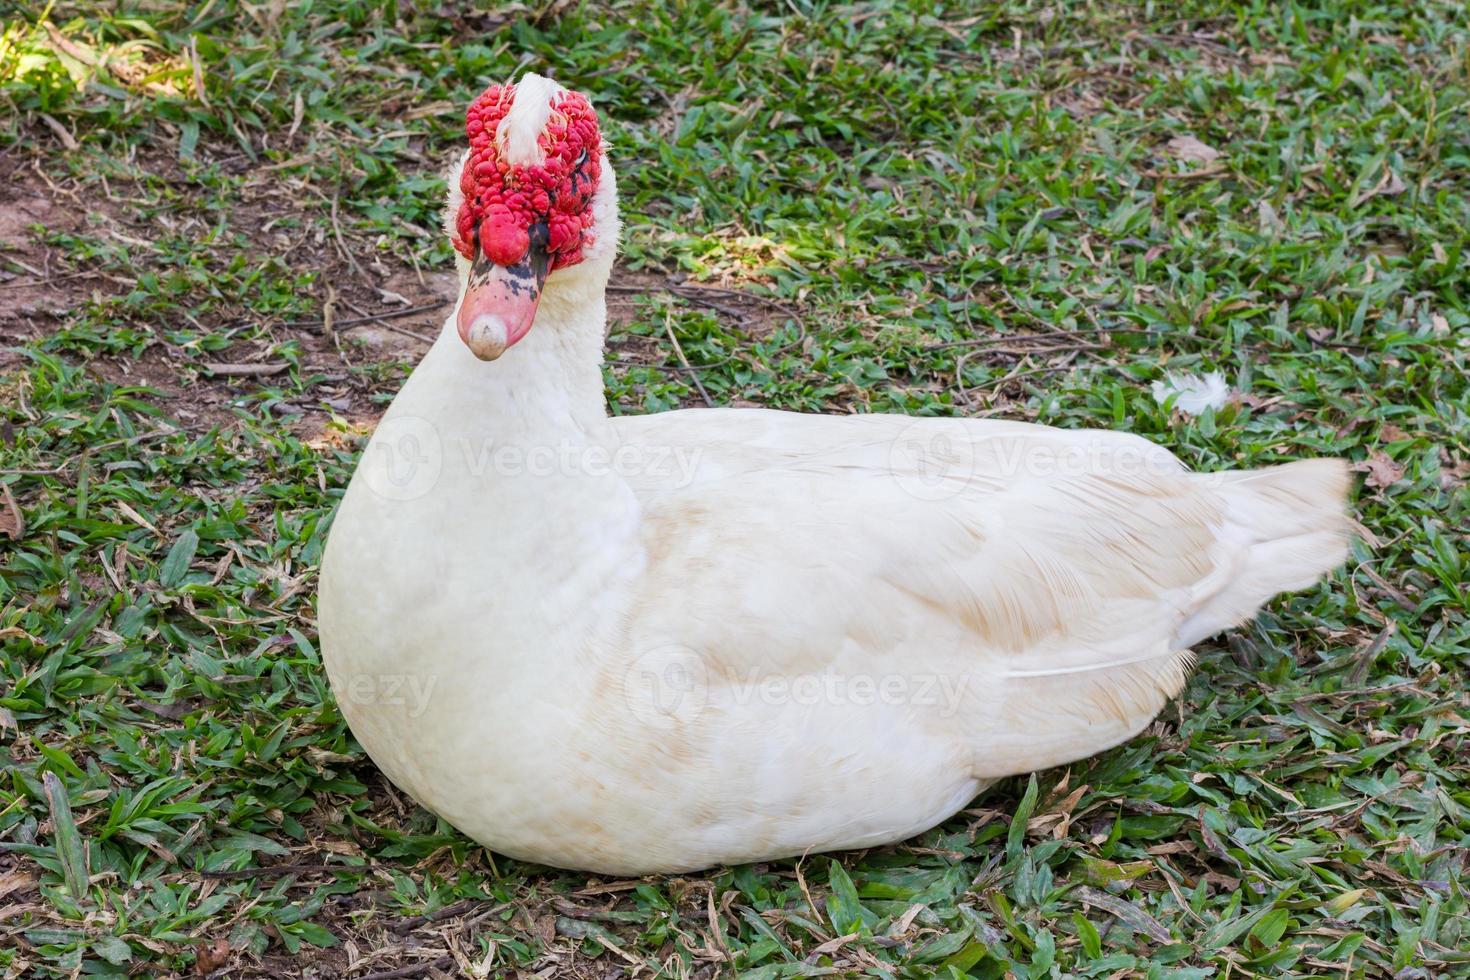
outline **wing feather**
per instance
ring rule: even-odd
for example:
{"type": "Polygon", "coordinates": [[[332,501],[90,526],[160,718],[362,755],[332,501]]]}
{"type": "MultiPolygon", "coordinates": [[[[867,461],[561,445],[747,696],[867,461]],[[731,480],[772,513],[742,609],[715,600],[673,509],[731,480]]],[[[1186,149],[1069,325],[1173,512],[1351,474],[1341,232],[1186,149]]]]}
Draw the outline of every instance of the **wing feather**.
{"type": "MultiPolygon", "coordinates": [[[[1194,661],[1183,641],[1204,626],[1239,621],[1277,590],[1258,573],[1249,589],[1233,585],[1260,546],[1231,510],[1289,508],[1294,484],[1240,478],[1223,482],[1190,474],[1173,456],[1137,437],[1113,432],[1073,432],[1009,422],[934,420],[931,431],[902,416],[809,416],[754,410],[691,410],[616,420],[623,440],[683,449],[699,457],[692,480],[677,488],[658,478],[631,480],[642,505],[652,557],[635,632],[678,637],[726,676],[747,669],[791,675],[827,670],[921,671],[971,680],[963,717],[949,720],[972,744],[975,776],[991,777],[1064,763],[1121,742],[1141,729],[1182,686],[1194,661]],[[914,439],[941,452],[910,452],[914,439]]],[[[1270,512],[1256,519],[1301,535],[1302,525],[1270,512]]],[[[1335,558],[1330,547],[1302,559],[1321,573],[1335,558]]],[[[915,724],[934,723],[916,711],[915,724]]]]}

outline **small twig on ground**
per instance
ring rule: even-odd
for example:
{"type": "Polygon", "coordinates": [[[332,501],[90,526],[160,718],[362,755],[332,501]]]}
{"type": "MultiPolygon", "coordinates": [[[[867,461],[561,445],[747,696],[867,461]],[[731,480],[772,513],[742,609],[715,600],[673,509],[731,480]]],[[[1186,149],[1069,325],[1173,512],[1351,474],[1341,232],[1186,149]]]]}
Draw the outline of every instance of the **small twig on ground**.
{"type": "Polygon", "coordinates": [[[682,349],[672,326],[672,317],[666,313],[665,318],[666,334],[672,343],[678,359],[708,407],[714,407],[715,403],[703,385],[697,373],[690,364],[682,349]]]}
{"type": "MultiPolygon", "coordinates": [[[[432,344],[435,338],[422,335],[385,321],[379,321],[379,325],[383,328],[399,334],[413,338],[423,343],[432,344]]],[[[344,329],[353,329],[358,326],[362,326],[375,322],[376,318],[352,302],[342,299],[342,304],[359,314],[358,322],[354,322],[352,326],[344,329]]],[[[338,321],[339,325],[344,321],[338,321]]]]}
{"type": "MultiPolygon", "coordinates": [[[[431,303],[375,314],[363,314],[356,317],[344,318],[333,318],[333,327],[338,330],[359,325],[402,318],[438,309],[451,303],[447,300],[438,300],[431,303]]],[[[281,326],[289,328],[321,328],[324,324],[324,320],[296,320],[283,322],[281,326]]]]}
{"type": "Polygon", "coordinates": [[[389,931],[399,935],[404,935],[421,926],[438,922],[464,914],[476,909],[485,904],[499,904],[495,899],[467,899],[449,905],[430,913],[404,918],[392,923],[388,927],[389,931]]]}
{"type": "Polygon", "coordinates": [[[1371,579],[1383,592],[1401,608],[1408,612],[1414,612],[1418,608],[1416,603],[1399,590],[1385,580],[1365,562],[1359,565],[1355,571],[1361,571],[1371,579]]]}
{"type": "Polygon", "coordinates": [[[4,260],[18,267],[28,274],[43,280],[47,279],[47,274],[43,271],[38,269],[26,262],[12,256],[7,256],[4,260]]]}
{"type": "Polygon", "coordinates": [[[366,282],[370,281],[346,244],[338,218],[339,194],[334,192],[331,202],[330,219],[339,253],[347,261],[359,278],[366,282]]]}
{"type": "MultiPolygon", "coordinates": [[[[0,284],[0,290],[5,290],[32,287],[46,287],[58,283],[76,279],[94,277],[97,273],[90,271],[82,271],[54,277],[0,284]]],[[[33,275],[42,275],[37,272],[33,275]]]]}
{"type": "Polygon", "coordinates": [[[969,397],[963,376],[963,372],[966,360],[973,355],[976,351],[964,351],[956,359],[954,372],[955,378],[955,388],[966,409],[973,407],[973,403],[969,397]]]}
{"type": "MultiPolygon", "coordinates": [[[[435,338],[421,334],[393,324],[385,322],[380,324],[383,329],[400,334],[400,335],[412,338],[423,343],[431,345],[435,342],[435,338]]],[[[354,329],[358,326],[363,326],[366,324],[360,324],[345,329],[354,329]]]]}
{"type": "Polygon", "coordinates": [[[442,969],[451,965],[454,961],[452,955],[446,954],[432,961],[427,961],[386,971],[376,972],[356,978],[356,980],[400,980],[419,976],[434,970],[442,969]]]}

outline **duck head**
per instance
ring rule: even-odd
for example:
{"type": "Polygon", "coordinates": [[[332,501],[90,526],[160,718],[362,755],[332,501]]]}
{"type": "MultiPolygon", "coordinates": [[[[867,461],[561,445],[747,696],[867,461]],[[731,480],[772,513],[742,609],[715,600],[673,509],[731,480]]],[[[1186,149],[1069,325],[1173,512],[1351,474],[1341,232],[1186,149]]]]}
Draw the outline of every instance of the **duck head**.
{"type": "Polygon", "coordinates": [[[514,84],[491,85],[471,104],[465,120],[469,146],[450,175],[445,227],[457,253],[461,290],[455,314],[458,335],[481,360],[494,360],[528,334],[542,306],[584,302],[599,296],[607,281],[619,236],[616,184],[592,105],[583,94],[566,90],[551,80],[529,72],[514,84]]]}

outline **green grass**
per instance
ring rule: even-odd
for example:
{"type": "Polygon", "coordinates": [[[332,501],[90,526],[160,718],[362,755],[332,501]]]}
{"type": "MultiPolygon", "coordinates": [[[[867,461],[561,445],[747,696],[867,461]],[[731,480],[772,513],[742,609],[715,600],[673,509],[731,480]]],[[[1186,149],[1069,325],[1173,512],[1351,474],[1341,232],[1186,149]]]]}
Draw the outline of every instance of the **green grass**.
{"type": "Polygon", "coordinates": [[[1459,3],[1051,4],[555,3],[488,13],[429,3],[157,3],[0,5],[0,191],[54,206],[0,253],[1,343],[0,482],[24,515],[20,536],[0,497],[0,974],[31,976],[227,970],[232,975],[366,975],[399,969],[641,976],[1470,976],[1466,835],[1470,828],[1466,470],[1470,470],[1465,229],[1470,226],[1470,18],[1459,3]],[[378,775],[349,734],[327,688],[315,646],[314,575],[333,510],[367,430],[408,369],[407,358],[315,324],[392,310],[376,292],[449,267],[436,216],[468,99],[521,66],[535,66],[592,95],[613,145],[628,226],[625,264],[648,292],[612,337],[608,397],[622,414],[703,402],[668,338],[676,335],[710,400],[814,411],[984,415],[1139,432],[1204,470],[1331,454],[1373,464],[1353,506],[1369,535],[1342,572],[1200,648],[1200,670],[1146,736],[1072,768],[1007,782],[913,845],[615,885],[495,858],[411,805],[378,775]],[[1246,396],[1220,413],[1185,419],[1156,404],[1148,386],[1167,369],[1220,369],[1246,396]],[[1212,163],[1176,160],[1167,142],[1190,134],[1220,153],[1212,163]],[[265,377],[217,378],[207,363],[270,363],[265,377]],[[740,295],[654,287],[677,282],[718,284],[740,295]]]}

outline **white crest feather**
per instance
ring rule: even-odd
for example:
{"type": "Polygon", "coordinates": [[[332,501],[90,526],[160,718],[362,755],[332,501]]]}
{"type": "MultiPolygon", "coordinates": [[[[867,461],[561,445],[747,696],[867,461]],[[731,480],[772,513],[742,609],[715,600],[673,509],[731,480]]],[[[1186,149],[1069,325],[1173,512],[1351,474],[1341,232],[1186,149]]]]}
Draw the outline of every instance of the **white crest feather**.
{"type": "Polygon", "coordinates": [[[514,166],[525,166],[541,163],[545,157],[537,140],[545,129],[553,111],[553,102],[560,99],[565,90],[554,81],[534,73],[527,73],[516,83],[513,101],[496,132],[496,140],[502,159],[514,166]]]}

